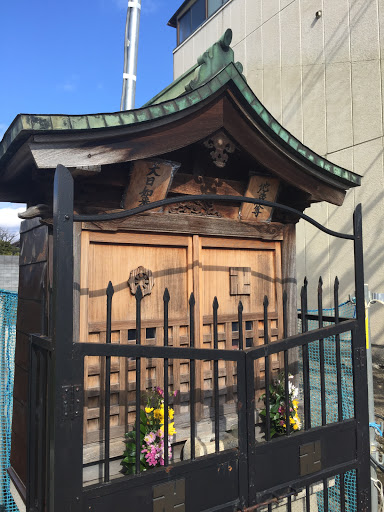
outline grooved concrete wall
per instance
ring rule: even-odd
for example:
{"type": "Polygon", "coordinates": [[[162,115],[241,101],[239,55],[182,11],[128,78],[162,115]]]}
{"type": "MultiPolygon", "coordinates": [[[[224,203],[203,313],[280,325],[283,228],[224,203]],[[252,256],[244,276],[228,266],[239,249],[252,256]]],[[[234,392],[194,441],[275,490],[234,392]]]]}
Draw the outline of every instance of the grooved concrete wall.
{"type": "MultiPolygon", "coordinates": [[[[364,223],[365,279],[373,292],[384,292],[384,231],[382,227],[384,216],[383,116],[384,70],[384,0],[230,0],[226,5],[174,51],[174,73],[176,78],[195,63],[198,57],[230,27],[233,31],[232,45],[236,59],[243,63],[245,75],[251,88],[280,123],[306,145],[331,161],[364,176],[362,187],[348,192],[343,207],[337,207],[324,203],[312,206],[307,213],[332,229],[351,232],[353,208],[361,201],[363,208],[364,223]],[[322,11],[322,17],[316,18],[316,11],[322,11]]],[[[341,282],[340,299],[345,300],[354,293],[352,243],[333,239],[301,221],[298,226],[297,263],[299,284],[307,274],[310,284],[310,292],[315,300],[318,276],[322,274],[326,288],[330,291],[336,274],[341,282]]],[[[376,305],[371,308],[371,325],[374,344],[384,344],[384,306],[376,305]]],[[[331,292],[325,307],[331,306],[331,292]]],[[[316,307],[314,299],[309,306],[316,307]]]]}
{"type": "Polygon", "coordinates": [[[17,292],[18,291],[19,271],[19,256],[12,256],[0,255],[0,289],[17,292]]]}

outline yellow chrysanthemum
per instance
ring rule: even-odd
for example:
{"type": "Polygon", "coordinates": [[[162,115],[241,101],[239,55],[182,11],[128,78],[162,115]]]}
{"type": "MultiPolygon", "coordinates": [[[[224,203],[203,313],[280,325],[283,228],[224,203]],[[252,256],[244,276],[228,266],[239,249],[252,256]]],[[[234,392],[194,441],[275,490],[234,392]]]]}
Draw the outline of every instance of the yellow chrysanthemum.
{"type": "Polygon", "coordinates": [[[292,401],[294,409],[297,409],[298,407],[298,401],[296,400],[294,400],[292,401]]]}
{"type": "Polygon", "coordinates": [[[174,410],[171,408],[170,408],[168,413],[169,419],[173,419],[174,417],[174,410]]]}
{"type": "Polygon", "coordinates": [[[164,416],[164,410],[160,409],[155,409],[154,412],[154,418],[156,419],[163,420],[164,416]]]}
{"type": "MultiPolygon", "coordinates": [[[[174,427],[174,422],[168,424],[168,435],[171,436],[177,433],[177,432],[174,427]]],[[[164,425],[163,425],[160,427],[161,431],[165,432],[164,431],[164,425]]]]}
{"type": "Polygon", "coordinates": [[[297,424],[296,423],[293,425],[293,429],[295,430],[299,430],[297,429],[299,428],[297,424]]]}
{"type": "Polygon", "coordinates": [[[147,414],[151,413],[154,409],[149,407],[145,407],[145,411],[147,414]]]}

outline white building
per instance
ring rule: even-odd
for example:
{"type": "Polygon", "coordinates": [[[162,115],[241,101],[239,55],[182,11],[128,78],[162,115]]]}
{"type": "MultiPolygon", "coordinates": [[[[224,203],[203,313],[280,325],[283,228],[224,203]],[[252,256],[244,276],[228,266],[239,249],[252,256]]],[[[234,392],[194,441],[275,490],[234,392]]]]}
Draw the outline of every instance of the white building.
{"type": "MultiPolygon", "coordinates": [[[[174,78],[178,77],[191,67],[205,50],[219,38],[227,27],[233,30],[232,46],[236,59],[244,65],[244,74],[251,88],[279,122],[303,143],[333,162],[364,176],[362,186],[349,191],[343,206],[339,209],[325,202],[311,207],[308,213],[331,229],[350,232],[353,207],[359,202],[363,204],[365,264],[365,280],[373,292],[384,292],[384,237],[382,225],[384,218],[383,111],[384,0],[186,0],[172,18],[169,25],[178,27],[178,40],[174,55],[174,78]]],[[[334,278],[337,274],[341,282],[340,301],[348,300],[349,294],[353,295],[352,262],[349,245],[320,233],[308,224],[300,222],[297,240],[298,283],[308,274],[314,298],[317,285],[315,277],[321,274],[332,298],[331,288],[334,278]]],[[[384,344],[384,314],[380,305],[371,309],[373,345],[384,344]]],[[[380,357],[381,351],[376,349],[375,357],[380,357]]]]}

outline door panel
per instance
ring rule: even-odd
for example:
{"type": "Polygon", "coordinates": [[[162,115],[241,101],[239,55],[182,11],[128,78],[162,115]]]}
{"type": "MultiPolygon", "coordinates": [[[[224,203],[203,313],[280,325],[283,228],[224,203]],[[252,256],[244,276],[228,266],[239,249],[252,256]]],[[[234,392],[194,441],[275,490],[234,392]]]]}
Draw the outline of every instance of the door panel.
{"type": "MultiPolygon", "coordinates": [[[[213,348],[213,320],[212,305],[215,295],[219,302],[218,317],[218,349],[235,349],[239,347],[238,306],[240,299],[243,305],[243,328],[245,348],[264,344],[264,297],[268,296],[268,325],[270,341],[277,340],[282,334],[282,325],[280,321],[282,309],[281,256],[279,242],[266,242],[243,240],[201,239],[201,321],[203,336],[203,348],[213,348]]],[[[235,398],[233,392],[236,380],[236,372],[232,362],[220,363],[226,369],[220,373],[219,383],[221,390],[221,400],[226,403],[230,402],[235,398]]],[[[264,386],[264,361],[258,361],[255,369],[257,384],[257,398],[262,394],[264,386]]],[[[212,368],[208,367],[202,374],[202,389],[210,389],[213,376],[212,368]]],[[[280,356],[275,354],[270,357],[271,376],[276,376],[280,369],[280,356]]]]}
{"type": "MultiPolygon", "coordinates": [[[[281,336],[281,267],[280,242],[234,239],[226,239],[192,236],[145,235],[124,233],[97,233],[83,232],[81,282],[80,341],[105,342],[106,330],[106,289],[110,280],[114,287],[112,314],[112,343],[136,343],[136,302],[128,283],[131,271],[141,266],[151,271],[154,283],[151,293],[145,296],[141,303],[142,314],[141,343],[163,345],[163,294],[167,286],[171,299],[169,305],[169,345],[174,346],[189,346],[189,316],[188,299],[193,289],[196,299],[196,347],[207,348],[213,347],[213,327],[212,304],[214,296],[218,298],[219,348],[237,349],[239,333],[237,312],[239,300],[243,303],[244,346],[256,346],[264,342],[263,307],[264,295],[269,297],[269,325],[271,342],[281,336]]],[[[111,436],[117,443],[135,417],[135,362],[113,357],[111,380],[111,436]]],[[[88,357],[85,362],[85,386],[86,392],[84,434],[85,443],[96,443],[102,438],[104,397],[102,393],[105,361],[97,357],[88,357]]],[[[170,366],[170,382],[174,390],[180,391],[179,400],[175,405],[179,420],[188,416],[189,386],[189,361],[175,360],[170,366]]],[[[199,418],[210,416],[212,412],[212,393],[213,373],[212,362],[203,362],[196,365],[196,378],[200,385],[203,407],[197,412],[199,418]]],[[[219,383],[221,390],[220,401],[225,404],[234,403],[237,377],[235,366],[232,362],[219,362],[219,383]]],[[[142,390],[161,384],[165,369],[155,360],[147,360],[142,372],[141,384],[142,390]]],[[[271,358],[271,371],[277,373],[280,360],[274,354],[271,358]]],[[[256,370],[257,378],[262,388],[264,366],[260,363],[256,370]]]]}
{"type": "MultiPolygon", "coordinates": [[[[131,272],[140,267],[151,271],[154,285],[150,293],[144,296],[141,302],[141,344],[164,345],[163,319],[164,315],[163,295],[167,286],[171,298],[169,305],[169,346],[189,346],[189,315],[188,302],[192,287],[192,237],[148,235],[144,237],[136,234],[121,233],[111,235],[103,233],[84,233],[82,251],[84,257],[82,262],[80,331],[82,332],[81,341],[100,343],[105,342],[106,330],[106,289],[110,280],[115,288],[112,303],[112,343],[129,344],[136,343],[136,300],[128,283],[131,272]]],[[[121,438],[135,419],[135,361],[122,358],[111,358],[111,438],[116,438],[116,450],[121,449],[121,438]]],[[[85,363],[85,386],[86,392],[84,433],[85,443],[94,443],[100,440],[103,434],[104,380],[105,360],[98,357],[87,357],[85,363]]],[[[164,372],[162,361],[149,359],[142,362],[141,390],[162,385],[164,372]]],[[[170,363],[169,373],[171,387],[186,394],[189,390],[189,363],[178,360],[170,363]]],[[[179,400],[177,411],[182,411],[186,404],[179,400]]]]}

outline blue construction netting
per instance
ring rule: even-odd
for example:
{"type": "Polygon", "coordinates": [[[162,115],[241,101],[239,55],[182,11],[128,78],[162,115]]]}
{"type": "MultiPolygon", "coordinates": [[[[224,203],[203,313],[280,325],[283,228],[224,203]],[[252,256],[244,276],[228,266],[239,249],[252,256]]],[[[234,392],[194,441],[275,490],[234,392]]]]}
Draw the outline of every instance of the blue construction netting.
{"type": "MultiPolygon", "coordinates": [[[[326,413],[326,424],[338,422],[338,402],[336,360],[336,340],[334,336],[323,340],[324,354],[326,413]]],[[[354,418],[354,400],[352,354],[352,341],[350,332],[340,335],[342,402],[343,420],[354,418]]],[[[322,426],[321,387],[320,364],[320,344],[318,340],[308,345],[310,377],[311,427],[322,426]]],[[[346,512],[357,512],[357,502],[356,473],[353,469],[344,475],[345,504],[346,512]]],[[[328,491],[329,510],[336,512],[341,511],[340,496],[340,474],[330,481],[328,491]]],[[[356,318],[356,307],[353,302],[349,301],[339,305],[339,316],[343,318],[356,318]]],[[[318,511],[323,512],[324,508],[324,501],[323,491],[317,493],[318,511]]],[[[319,325],[318,321],[310,319],[308,323],[308,330],[318,329],[319,325]]],[[[334,308],[323,309],[323,316],[334,317],[335,313],[334,308]]],[[[299,364],[300,384],[300,394],[302,399],[302,364],[299,364]]],[[[309,310],[309,314],[318,315],[318,310],[309,310]]],[[[330,325],[334,322],[323,322],[324,326],[330,325]]],[[[299,330],[301,330],[301,320],[299,320],[299,330]]]]}
{"type": "Polygon", "coordinates": [[[0,359],[0,410],[1,432],[0,463],[0,511],[5,512],[18,512],[18,509],[14,502],[9,490],[9,478],[7,470],[10,463],[11,439],[12,417],[13,392],[14,372],[14,360],[16,336],[16,323],[18,294],[0,289],[0,324],[1,328],[0,335],[1,348],[0,359]]]}

